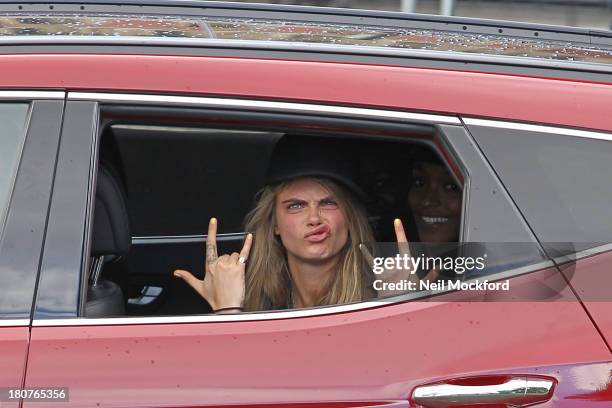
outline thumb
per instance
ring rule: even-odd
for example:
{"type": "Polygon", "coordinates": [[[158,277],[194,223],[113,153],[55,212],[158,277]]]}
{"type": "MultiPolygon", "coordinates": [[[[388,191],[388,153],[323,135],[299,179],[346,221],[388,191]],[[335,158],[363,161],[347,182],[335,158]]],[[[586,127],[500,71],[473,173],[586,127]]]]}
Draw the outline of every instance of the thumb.
{"type": "Polygon", "coordinates": [[[201,283],[203,281],[201,281],[194,276],[191,272],[184,270],[175,270],[173,274],[174,276],[182,279],[198,292],[199,292],[201,283]]]}

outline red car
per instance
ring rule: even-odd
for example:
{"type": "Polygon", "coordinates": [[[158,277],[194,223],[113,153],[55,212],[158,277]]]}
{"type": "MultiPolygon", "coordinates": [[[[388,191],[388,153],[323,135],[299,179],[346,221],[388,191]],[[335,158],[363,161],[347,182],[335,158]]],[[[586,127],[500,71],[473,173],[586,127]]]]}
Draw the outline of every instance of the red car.
{"type": "MultiPolygon", "coordinates": [[[[0,158],[0,407],[201,407],[205,406],[324,407],[384,406],[425,407],[607,407],[612,406],[612,278],[612,39],[610,32],[494,21],[352,10],[190,1],[3,2],[0,6],[0,158]],[[393,241],[386,228],[394,217],[403,216],[410,236],[417,236],[403,194],[411,172],[408,158],[417,146],[440,158],[461,190],[460,245],[477,243],[496,259],[483,273],[490,282],[508,281],[515,290],[506,294],[450,290],[404,293],[386,299],[311,308],[213,315],[208,304],[171,272],[178,268],[202,273],[206,226],[211,215],[220,218],[218,241],[222,252],[234,251],[245,237],[242,222],[263,182],[274,145],[285,135],[316,140],[322,150],[332,138],[357,160],[370,221],[378,241],[393,241]]],[[[473,277],[467,273],[461,280],[468,287],[473,277]]]]}

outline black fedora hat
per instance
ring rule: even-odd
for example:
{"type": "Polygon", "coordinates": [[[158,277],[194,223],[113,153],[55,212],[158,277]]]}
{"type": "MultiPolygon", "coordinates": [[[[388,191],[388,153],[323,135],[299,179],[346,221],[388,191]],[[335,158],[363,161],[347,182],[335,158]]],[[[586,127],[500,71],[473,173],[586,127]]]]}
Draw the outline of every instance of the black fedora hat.
{"type": "Polygon", "coordinates": [[[357,185],[358,169],[358,164],[355,157],[351,155],[349,141],[341,141],[328,138],[286,135],[278,141],[273,151],[268,169],[266,183],[272,185],[302,177],[321,177],[331,179],[344,187],[357,198],[364,199],[363,190],[357,185]]]}

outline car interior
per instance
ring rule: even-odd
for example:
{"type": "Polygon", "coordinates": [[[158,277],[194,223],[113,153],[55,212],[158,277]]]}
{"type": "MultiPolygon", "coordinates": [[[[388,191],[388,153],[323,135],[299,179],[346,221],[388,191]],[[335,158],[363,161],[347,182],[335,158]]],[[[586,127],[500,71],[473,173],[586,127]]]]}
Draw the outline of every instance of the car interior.
{"type": "Polygon", "coordinates": [[[204,272],[204,242],[209,218],[214,216],[219,220],[218,241],[219,253],[238,252],[244,238],[243,219],[253,205],[257,193],[264,185],[269,159],[276,143],[285,135],[313,138],[325,150],[326,139],[335,138],[354,154],[359,166],[359,180],[366,197],[365,207],[377,242],[395,242],[392,219],[399,217],[403,219],[408,237],[417,237],[416,229],[406,202],[411,173],[409,159],[415,148],[427,149],[441,157],[435,142],[435,129],[417,125],[406,134],[369,134],[363,130],[314,128],[310,125],[302,126],[252,122],[245,125],[234,121],[201,121],[194,123],[186,120],[141,118],[134,115],[117,115],[111,112],[101,122],[98,153],[95,202],[91,232],[90,263],[84,315],[88,317],[131,316],[160,316],[206,314],[212,312],[210,306],[182,280],[172,277],[175,269],[189,270],[201,279],[204,272]]]}

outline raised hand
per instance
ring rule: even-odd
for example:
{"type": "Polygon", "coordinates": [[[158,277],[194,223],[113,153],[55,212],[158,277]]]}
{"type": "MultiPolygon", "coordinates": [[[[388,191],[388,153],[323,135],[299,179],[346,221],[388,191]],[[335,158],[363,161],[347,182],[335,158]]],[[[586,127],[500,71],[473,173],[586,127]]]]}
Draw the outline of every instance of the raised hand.
{"type": "Polygon", "coordinates": [[[203,281],[196,278],[191,272],[183,270],[175,270],[173,275],[184,280],[209,303],[214,311],[242,310],[245,294],[245,264],[250,252],[253,238],[252,234],[248,233],[240,253],[218,256],[216,239],[217,229],[217,222],[216,218],[210,218],[206,242],[205,275],[203,281]]]}
{"type": "MultiPolygon", "coordinates": [[[[404,280],[417,283],[420,279],[416,272],[410,268],[401,268],[387,269],[379,276],[384,282],[395,283],[404,280]]],[[[394,219],[394,229],[398,248],[398,252],[401,258],[407,257],[411,257],[410,246],[402,223],[400,219],[394,219]]],[[[365,245],[361,243],[360,249],[370,268],[374,268],[374,258],[365,245]]],[[[378,290],[378,298],[401,294],[396,290],[378,290]]],[[[427,280],[436,280],[439,274],[438,270],[434,268],[422,279],[427,280]]],[[[413,263],[408,263],[409,267],[413,263]]]]}

